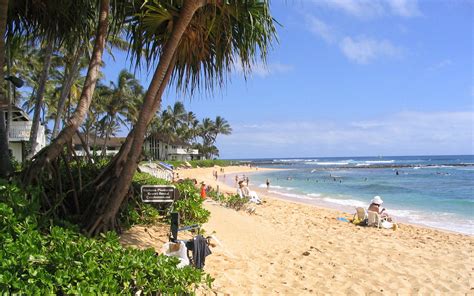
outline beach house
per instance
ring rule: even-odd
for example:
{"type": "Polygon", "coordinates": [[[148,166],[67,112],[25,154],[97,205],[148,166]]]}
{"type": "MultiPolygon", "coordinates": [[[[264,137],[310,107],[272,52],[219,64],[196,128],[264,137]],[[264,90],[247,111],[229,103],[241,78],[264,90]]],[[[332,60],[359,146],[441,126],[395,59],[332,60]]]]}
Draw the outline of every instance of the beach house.
{"type": "Polygon", "coordinates": [[[170,137],[155,133],[151,133],[145,140],[144,147],[144,152],[147,158],[153,160],[176,160],[183,161],[196,160],[203,159],[202,155],[200,155],[199,150],[192,148],[191,144],[187,143],[180,139],[176,138],[174,139],[170,137]]]}
{"type": "MultiPolygon", "coordinates": [[[[6,121],[11,123],[10,124],[8,135],[8,144],[10,152],[14,159],[19,162],[23,162],[26,158],[27,152],[27,146],[29,142],[30,135],[32,124],[32,122],[26,112],[20,108],[14,105],[11,106],[11,122],[8,118],[8,103],[4,101],[0,101],[0,112],[4,112],[6,121]]],[[[38,135],[37,139],[38,143],[35,153],[42,149],[46,144],[46,140],[45,127],[40,124],[38,130],[38,135]]]]}
{"type": "Polygon", "coordinates": [[[94,150],[96,154],[99,155],[113,156],[119,152],[121,145],[125,142],[126,138],[124,137],[111,137],[105,138],[90,134],[88,135],[80,133],[78,136],[77,132],[73,137],[72,142],[76,155],[81,156],[86,156],[86,151],[85,147],[87,147],[89,152],[93,154],[94,150]]]}

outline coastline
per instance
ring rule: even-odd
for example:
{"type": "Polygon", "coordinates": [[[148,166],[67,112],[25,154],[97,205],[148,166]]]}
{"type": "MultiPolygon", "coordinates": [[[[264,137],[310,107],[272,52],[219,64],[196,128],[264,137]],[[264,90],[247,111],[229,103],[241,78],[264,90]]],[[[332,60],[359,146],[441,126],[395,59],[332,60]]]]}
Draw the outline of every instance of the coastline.
{"type": "MultiPolygon", "coordinates": [[[[441,292],[471,293],[474,288],[472,281],[474,238],[470,236],[422,226],[402,223],[397,231],[358,226],[336,220],[337,216],[349,218],[352,214],[299,201],[290,201],[258,189],[259,196],[266,201],[263,205],[255,205],[256,213],[250,214],[225,208],[208,199],[204,206],[211,211],[210,221],[203,226],[209,234],[214,233],[219,243],[207,261],[205,270],[215,278],[214,292],[228,294],[296,294],[340,293],[345,294],[386,293],[407,293],[411,294],[441,292]]],[[[249,174],[263,172],[271,169],[241,167],[225,167],[226,183],[220,177],[216,182],[211,173],[219,168],[182,169],[178,171],[180,177],[194,178],[215,188],[218,184],[220,192],[235,193],[236,188],[229,185],[229,178],[236,174],[249,174]]]]}

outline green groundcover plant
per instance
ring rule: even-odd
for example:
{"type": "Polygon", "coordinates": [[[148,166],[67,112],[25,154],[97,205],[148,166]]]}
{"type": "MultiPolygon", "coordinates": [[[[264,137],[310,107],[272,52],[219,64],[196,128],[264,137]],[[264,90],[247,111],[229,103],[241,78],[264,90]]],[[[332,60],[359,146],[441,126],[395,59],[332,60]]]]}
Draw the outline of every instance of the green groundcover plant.
{"type": "Polygon", "coordinates": [[[236,194],[218,194],[216,190],[212,190],[208,192],[208,196],[212,198],[214,200],[229,208],[230,208],[234,209],[238,211],[242,209],[248,204],[249,200],[247,197],[241,198],[240,195],[236,194]]]}
{"type": "Polygon", "coordinates": [[[15,185],[9,184],[0,180],[0,245],[0,291],[8,293],[32,294],[133,294],[140,291],[144,294],[191,294],[198,285],[211,285],[212,279],[202,271],[189,267],[176,269],[177,259],[163,256],[157,256],[153,249],[143,250],[124,248],[119,243],[118,236],[114,233],[110,232],[97,239],[88,238],[79,233],[74,227],[60,227],[38,215],[39,208],[35,189],[25,192],[15,185]]]}

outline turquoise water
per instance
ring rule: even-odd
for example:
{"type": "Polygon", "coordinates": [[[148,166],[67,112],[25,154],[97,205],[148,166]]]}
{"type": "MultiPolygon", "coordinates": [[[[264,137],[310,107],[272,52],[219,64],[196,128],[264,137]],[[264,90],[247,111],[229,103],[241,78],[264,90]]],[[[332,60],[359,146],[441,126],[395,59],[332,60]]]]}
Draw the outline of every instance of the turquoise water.
{"type": "Polygon", "coordinates": [[[370,200],[377,194],[385,201],[383,205],[391,215],[404,221],[467,234],[474,235],[474,155],[466,156],[433,156],[389,157],[325,158],[276,159],[259,159],[249,160],[254,166],[287,169],[251,175],[251,186],[266,188],[265,182],[268,177],[271,183],[269,192],[291,199],[300,199],[351,211],[357,206],[367,207],[370,200]]]}

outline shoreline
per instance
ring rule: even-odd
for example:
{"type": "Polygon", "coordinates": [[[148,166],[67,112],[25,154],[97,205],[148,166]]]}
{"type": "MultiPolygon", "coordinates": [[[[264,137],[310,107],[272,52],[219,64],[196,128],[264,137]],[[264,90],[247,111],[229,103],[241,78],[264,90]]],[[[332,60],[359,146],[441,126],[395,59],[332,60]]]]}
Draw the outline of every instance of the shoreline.
{"type": "MultiPolygon", "coordinates": [[[[203,226],[207,233],[214,235],[219,242],[206,261],[205,271],[215,278],[213,292],[217,294],[241,295],[296,294],[308,295],[319,294],[395,294],[471,293],[474,288],[471,276],[474,265],[474,238],[467,235],[415,225],[402,223],[396,231],[371,227],[361,227],[337,220],[338,216],[348,218],[353,216],[335,209],[331,209],[275,197],[265,192],[258,193],[266,202],[261,205],[250,205],[256,209],[254,214],[226,208],[211,200],[206,200],[204,204],[211,213],[210,221],[203,226]]],[[[229,185],[232,174],[248,174],[268,171],[264,169],[250,169],[246,167],[225,167],[226,184],[212,177],[212,172],[218,168],[180,170],[180,176],[189,176],[214,187],[219,185],[220,192],[236,193],[236,188],[229,185]]],[[[250,176],[250,189],[257,189],[250,176]]]]}
{"type": "MultiPolygon", "coordinates": [[[[285,196],[284,193],[278,194],[280,193],[268,192],[266,189],[262,188],[257,184],[253,184],[250,182],[250,189],[258,193],[259,196],[269,197],[283,201],[298,203],[304,205],[311,206],[322,209],[338,211],[342,215],[354,215],[355,211],[355,206],[348,206],[326,202],[315,199],[307,199],[296,197],[285,196]]],[[[410,225],[416,227],[420,227],[455,234],[459,234],[474,237],[474,234],[442,228],[437,228],[437,227],[411,221],[410,221],[405,217],[401,217],[393,215],[397,224],[406,225],[410,225]]],[[[263,173],[269,171],[288,171],[293,169],[269,168],[259,168],[261,171],[250,171],[234,172],[231,177],[233,179],[235,175],[239,175],[245,173],[250,176],[256,174],[263,173]]],[[[234,192],[228,192],[231,193],[235,193],[237,187],[232,187],[227,181],[227,183],[219,177],[220,185],[224,184],[234,189],[234,192]]],[[[329,194],[327,197],[331,197],[329,194]]]]}
{"type": "MultiPolygon", "coordinates": [[[[265,193],[258,193],[265,202],[260,205],[250,204],[256,210],[252,213],[227,208],[210,199],[205,200],[204,207],[212,213],[209,220],[203,227],[208,235],[212,235],[215,246],[211,247],[212,255],[207,257],[204,271],[215,279],[211,290],[198,290],[197,295],[271,295],[275,294],[292,295],[339,294],[361,295],[374,294],[469,294],[474,290],[472,275],[474,268],[474,238],[466,235],[404,223],[396,231],[371,227],[362,227],[339,221],[338,217],[353,217],[340,211],[278,198],[265,193]]],[[[177,170],[181,177],[200,180],[215,188],[219,185],[220,192],[236,193],[236,188],[229,184],[232,174],[246,174],[264,172],[268,169],[242,167],[224,167],[227,184],[215,179],[211,172],[220,171],[220,167],[177,170]]],[[[121,241],[141,248],[152,247],[159,252],[166,239],[167,226],[138,226],[122,236],[121,241]]]]}

